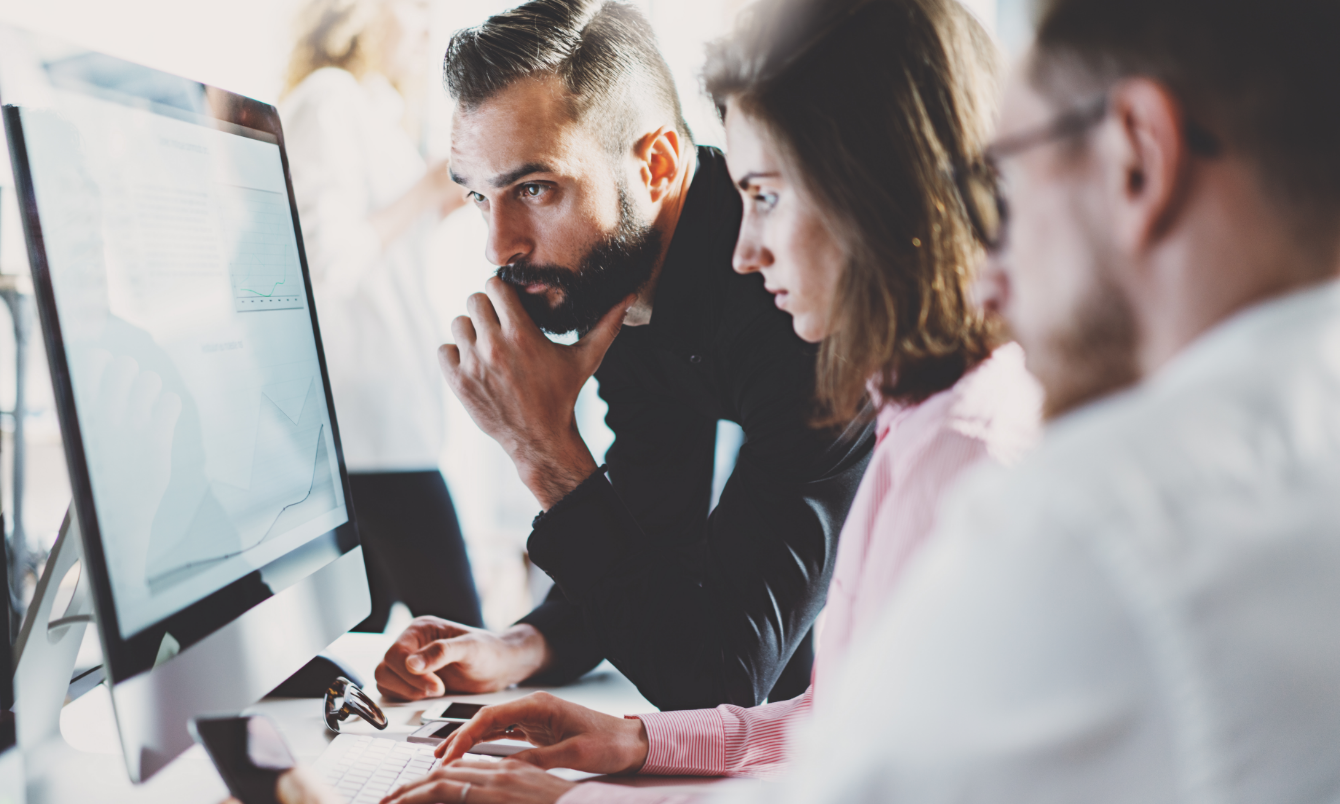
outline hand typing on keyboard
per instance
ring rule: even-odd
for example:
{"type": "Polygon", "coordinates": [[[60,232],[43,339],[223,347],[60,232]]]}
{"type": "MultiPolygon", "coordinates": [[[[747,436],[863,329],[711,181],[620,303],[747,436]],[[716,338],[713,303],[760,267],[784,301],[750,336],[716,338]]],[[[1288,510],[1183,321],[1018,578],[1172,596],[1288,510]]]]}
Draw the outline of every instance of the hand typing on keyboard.
{"type": "MultiPolygon", "coordinates": [[[[275,794],[281,804],[478,804],[553,804],[575,784],[524,762],[477,755],[442,766],[433,753],[433,747],[362,735],[340,734],[310,769],[297,768],[280,777],[275,794]]],[[[224,804],[241,804],[232,799],[224,804]]]]}
{"type": "Polygon", "coordinates": [[[383,800],[384,804],[554,804],[576,784],[534,766],[514,759],[488,761],[488,757],[473,758],[459,760],[435,770],[426,777],[399,788],[383,800]]]}

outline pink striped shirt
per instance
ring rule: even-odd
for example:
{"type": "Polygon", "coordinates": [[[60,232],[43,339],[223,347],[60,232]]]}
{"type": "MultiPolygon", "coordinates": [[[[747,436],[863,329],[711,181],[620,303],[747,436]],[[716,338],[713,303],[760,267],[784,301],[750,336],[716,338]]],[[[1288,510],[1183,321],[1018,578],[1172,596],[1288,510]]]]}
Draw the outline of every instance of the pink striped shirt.
{"type": "MultiPolygon", "coordinates": [[[[1042,391],[1025,370],[1022,349],[1011,343],[996,350],[992,356],[950,388],[916,405],[885,404],[879,413],[876,446],[842,531],[811,688],[796,699],[749,708],[726,705],[718,708],[640,715],[649,736],[649,755],[642,774],[776,777],[789,765],[788,734],[835,681],[848,650],[877,616],[908,560],[933,530],[936,508],[941,495],[963,471],[984,458],[1010,464],[1032,444],[1038,433],[1042,391]]],[[[587,783],[579,785],[562,798],[559,803],[616,802],[631,804],[681,804],[695,797],[669,794],[664,790],[587,783]]]]}

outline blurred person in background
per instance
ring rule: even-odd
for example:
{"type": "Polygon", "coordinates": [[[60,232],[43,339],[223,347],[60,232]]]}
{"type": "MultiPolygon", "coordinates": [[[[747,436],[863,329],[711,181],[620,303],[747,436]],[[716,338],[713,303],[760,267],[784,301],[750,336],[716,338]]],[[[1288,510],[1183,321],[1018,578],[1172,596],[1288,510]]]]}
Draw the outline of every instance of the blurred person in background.
{"type": "Polygon", "coordinates": [[[414,87],[427,59],[429,4],[423,0],[312,0],[300,11],[281,109],[292,175],[353,496],[355,514],[365,554],[373,602],[372,615],[354,630],[383,631],[393,602],[402,600],[415,615],[434,615],[477,626],[483,624],[480,607],[455,509],[437,463],[445,436],[443,389],[434,354],[441,338],[425,285],[428,240],[435,223],[465,203],[464,191],[451,180],[446,162],[427,164],[407,130],[417,122],[414,87]]]}

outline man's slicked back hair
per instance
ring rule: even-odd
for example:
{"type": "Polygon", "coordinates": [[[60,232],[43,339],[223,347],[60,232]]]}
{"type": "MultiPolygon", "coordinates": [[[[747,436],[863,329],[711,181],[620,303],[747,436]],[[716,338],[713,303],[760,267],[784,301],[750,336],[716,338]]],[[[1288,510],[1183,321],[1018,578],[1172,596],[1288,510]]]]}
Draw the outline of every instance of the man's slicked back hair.
{"type": "Polygon", "coordinates": [[[444,61],[444,79],[451,96],[467,110],[474,110],[521,79],[553,76],[564,86],[574,121],[595,121],[600,139],[613,155],[624,155],[632,146],[645,110],[653,109],[672,122],[686,143],[692,142],[669,67],[659,50],[649,22],[637,9],[626,3],[607,0],[534,0],[492,17],[479,26],[458,31],[450,41],[444,61]]]}
{"type": "Polygon", "coordinates": [[[1340,0],[1051,0],[1042,4],[1032,77],[1039,89],[1055,100],[1073,102],[1077,91],[1100,91],[1125,78],[1143,76],[1160,81],[1179,97],[1191,119],[1255,165],[1265,186],[1309,232],[1333,240],[1317,243],[1329,249],[1340,226],[1340,43],[1340,0]]]}

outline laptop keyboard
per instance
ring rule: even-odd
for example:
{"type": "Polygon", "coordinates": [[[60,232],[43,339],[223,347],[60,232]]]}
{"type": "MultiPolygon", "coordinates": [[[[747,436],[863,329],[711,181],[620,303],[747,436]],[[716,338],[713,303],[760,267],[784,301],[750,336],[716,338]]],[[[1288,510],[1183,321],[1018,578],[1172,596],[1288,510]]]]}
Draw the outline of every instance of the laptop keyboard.
{"type": "MultiPolygon", "coordinates": [[[[422,777],[440,766],[440,761],[432,755],[434,746],[361,735],[341,734],[334,739],[314,765],[314,770],[350,804],[375,804],[398,787],[422,777]]],[[[491,759],[472,755],[471,759],[491,759]]]]}

